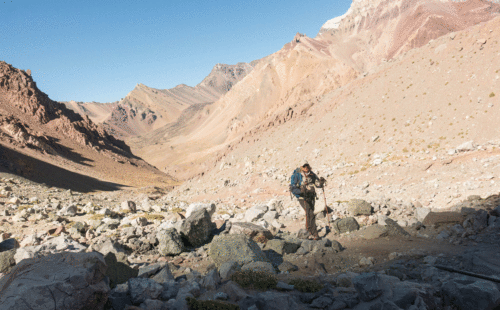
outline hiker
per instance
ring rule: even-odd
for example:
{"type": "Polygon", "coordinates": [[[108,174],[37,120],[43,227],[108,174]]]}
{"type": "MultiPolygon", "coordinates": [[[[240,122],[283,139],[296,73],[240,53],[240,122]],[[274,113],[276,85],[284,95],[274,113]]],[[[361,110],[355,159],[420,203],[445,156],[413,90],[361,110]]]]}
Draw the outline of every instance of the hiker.
{"type": "Polygon", "coordinates": [[[319,178],[311,169],[310,165],[307,163],[301,167],[297,168],[294,172],[291,178],[290,191],[298,199],[301,206],[304,210],[306,215],[306,229],[315,241],[320,239],[317,230],[314,213],[315,201],[317,198],[315,187],[321,188],[325,185],[326,181],[323,177],[319,178]]]}

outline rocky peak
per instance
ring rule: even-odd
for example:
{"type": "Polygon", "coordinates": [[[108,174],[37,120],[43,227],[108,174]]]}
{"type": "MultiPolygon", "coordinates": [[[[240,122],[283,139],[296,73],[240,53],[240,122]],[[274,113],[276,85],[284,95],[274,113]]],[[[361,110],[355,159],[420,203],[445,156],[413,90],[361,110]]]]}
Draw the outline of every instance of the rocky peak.
{"type": "Polygon", "coordinates": [[[99,127],[90,120],[86,115],[82,116],[68,109],[64,104],[53,101],[44,93],[38,89],[32,77],[25,71],[15,68],[6,62],[0,61],[0,102],[2,102],[2,107],[7,110],[1,114],[5,114],[2,118],[4,123],[10,119],[18,122],[32,123],[46,126],[50,129],[88,147],[105,148],[122,149],[123,145],[121,141],[119,141],[107,134],[105,130],[99,127]]]}
{"type": "Polygon", "coordinates": [[[230,65],[218,63],[213,68],[211,72],[197,87],[208,87],[213,89],[221,95],[229,91],[235,84],[241,80],[253,70],[253,65],[246,63],[239,63],[235,65],[230,65]]]}

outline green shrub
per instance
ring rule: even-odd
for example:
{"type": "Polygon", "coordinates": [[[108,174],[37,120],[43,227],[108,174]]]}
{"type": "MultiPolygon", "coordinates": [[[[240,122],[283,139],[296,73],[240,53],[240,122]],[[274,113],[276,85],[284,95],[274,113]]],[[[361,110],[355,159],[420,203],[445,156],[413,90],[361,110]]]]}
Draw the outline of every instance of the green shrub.
{"type": "Polygon", "coordinates": [[[247,288],[251,288],[259,290],[267,290],[276,288],[277,282],[277,278],[273,275],[263,272],[254,271],[250,270],[240,271],[236,272],[231,276],[231,280],[238,284],[242,287],[247,288]]]}
{"type": "Polygon", "coordinates": [[[188,307],[191,310],[238,310],[241,308],[237,305],[236,305],[228,303],[216,301],[201,301],[191,297],[187,297],[186,299],[188,307]]]}
{"type": "Polygon", "coordinates": [[[314,293],[319,291],[323,289],[324,285],[315,281],[308,280],[304,280],[299,278],[297,278],[290,281],[289,284],[294,285],[294,288],[301,292],[306,293],[314,293]]]}
{"type": "Polygon", "coordinates": [[[95,214],[91,216],[90,219],[93,220],[101,220],[106,216],[102,214],[95,214]]]}
{"type": "Polygon", "coordinates": [[[493,92],[492,91],[489,95],[490,98],[495,96],[495,93],[493,92]]]}
{"type": "Polygon", "coordinates": [[[144,217],[149,220],[163,220],[164,218],[164,216],[159,214],[146,214],[144,217]]]}

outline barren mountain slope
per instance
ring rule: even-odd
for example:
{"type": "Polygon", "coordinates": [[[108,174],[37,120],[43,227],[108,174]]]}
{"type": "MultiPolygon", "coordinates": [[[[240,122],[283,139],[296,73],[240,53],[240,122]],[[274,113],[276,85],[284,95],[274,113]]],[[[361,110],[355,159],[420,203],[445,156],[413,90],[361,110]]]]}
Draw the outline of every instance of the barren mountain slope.
{"type": "Polygon", "coordinates": [[[161,129],[142,137],[137,137],[128,141],[134,152],[161,169],[174,173],[182,179],[206,170],[216,153],[224,150],[239,142],[247,135],[269,126],[285,122],[292,117],[303,114],[321,98],[339,87],[346,85],[363,73],[373,71],[386,58],[399,55],[406,50],[423,45],[433,38],[496,17],[500,9],[500,5],[486,1],[469,1],[465,4],[430,0],[414,1],[380,2],[355,1],[347,14],[338,24],[336,29],[328,22],[316,39],[297,34],[291,43],[285,45],[282,50],[263,59],[248,76],[214,104],[199,107],[174,125],[161,129]],[[407,31],[404,37],[399,35],[403,29],[407,31]],[[436,23],[444,26],[436,28],[436,23]]]}
{"type": "Polygon", "coordinates": [[[86,175],[126,185],[144,185],[153,183],[166,185],[173,182],[171,178],[145,162],[131,154],[127,146],[93,123],[88,117],[80,115],[66,108],[63,104],[55,102],[37,88],[35,83],[29,74],[4,62],[0,62],[0,138],[1,164],[2,168],[11,170],[37,181],[71,188],[71,184],[84,190],[109,189],[105,186],[87,184],[91,181],[97,184],[98,180],[87,177],[86,175]]]}
{"type": "Polygon", "coordinates": [[[155,89],[139,83],[130,93],[118,102],[108,103],[84,103],[72,101],[65,103],[68,107],[83,115],[88,115],[95,123],[102,123],[105,128],[116,137],[122,138],[145,134],[168,124],[176,121],[184,110],[193,105],[209,103],[214,102],[240,80],[244,78],[253,68],[253,64],[239,63],[235,65],[216,64],[212,71],[201,83],[194,87],[182,84],[170,89],[155,89]]]}
{"type": "Polygon", "coordinates": [[[199,200],[221,200],[225,203],[243,207],[273,197],[287,200],[287,185],[292,170],[307,160],[319,174],[328,178],[327,199],[329,203],[361,197],[372,200],[385,195],[404,201],[418,201],[435,208],[445,208],[472,194],[486,196],[499,192],[500,164],[500,130],[497,125],[500,115],[500,17],[489,22],[447,35],[406,53],[374,69],[374,73],[356,80],[326,95],[303,115],[291,118],[284,124],[271,126],[263,131],[248,135],[240,142],[216,156],[219,160],[213,170],[182,185],[172,195],[180,199],[199,200]]]}

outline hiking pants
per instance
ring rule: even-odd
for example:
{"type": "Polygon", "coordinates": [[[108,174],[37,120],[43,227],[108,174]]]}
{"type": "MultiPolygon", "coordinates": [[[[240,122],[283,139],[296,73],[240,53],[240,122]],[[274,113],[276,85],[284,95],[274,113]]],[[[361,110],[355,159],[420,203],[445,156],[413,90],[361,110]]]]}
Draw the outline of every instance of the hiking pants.
{"type": "Polygon", "coordinates": [[[300,197],[299,202],[301,206],[304,210],[306,215],[306,229],[310,234],[310,235],[314,237],[318,235],[317,229],[315,221],[315,217],[314,210],[315,202],[314,198],[307,198],[300,197]]]}

